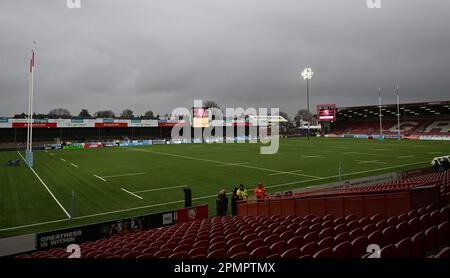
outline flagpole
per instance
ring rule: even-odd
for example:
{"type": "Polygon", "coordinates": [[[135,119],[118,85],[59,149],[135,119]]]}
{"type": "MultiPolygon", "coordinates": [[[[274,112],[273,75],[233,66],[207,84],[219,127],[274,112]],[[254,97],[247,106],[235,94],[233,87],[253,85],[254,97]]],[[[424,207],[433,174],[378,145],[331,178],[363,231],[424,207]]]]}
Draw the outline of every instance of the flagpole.
{"type": "Polygon", "coordinates": [[[379,100],[379,114],[380,130],[380,136],[381,138],[383,134],[382,127],[382,116],[381,99],[381,90],[382,89],[378,88],[379,100]]]}
{"type": "Polygon", "coordinates": [[[397,114],[398,130],[398,140],[401,140],[400,121],[400,117],[399,100],[399,87],[397,83],[397,114]]]}

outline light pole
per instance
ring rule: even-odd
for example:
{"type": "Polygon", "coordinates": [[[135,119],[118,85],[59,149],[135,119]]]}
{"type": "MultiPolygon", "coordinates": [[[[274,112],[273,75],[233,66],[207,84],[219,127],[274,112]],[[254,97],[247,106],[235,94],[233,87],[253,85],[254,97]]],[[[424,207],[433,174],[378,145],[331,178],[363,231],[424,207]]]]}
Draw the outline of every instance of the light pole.
{"type": "Polygon", "coordinates": [[[398,129],[397,127],[398,135],[398,140],[401,140],[401,136],[400,123],[400,115],[399,98],[399,87],[397,83],[396,94],[397,92],[397,119],[398,129]]]}
{"type": "Polygon", "coordinates": [[[307,105],[308,119],[307,138],[309,141],[310,127],[310,119],[311,121],[309,106],[309,80],[311,80],[314,74],[311,68],[305,68],[303,72],[302,73],[303,79],[305,79],[307,83],[307,105]]]}

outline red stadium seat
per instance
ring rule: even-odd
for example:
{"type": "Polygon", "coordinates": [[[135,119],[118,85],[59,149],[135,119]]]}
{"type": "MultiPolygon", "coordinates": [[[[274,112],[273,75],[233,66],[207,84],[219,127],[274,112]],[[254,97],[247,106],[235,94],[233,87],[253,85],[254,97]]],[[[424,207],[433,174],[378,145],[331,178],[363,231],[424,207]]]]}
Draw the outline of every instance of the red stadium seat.
{"type": "Polygon", "coordinates": [[[431,252],[437,247],[438,239],[437,227],[436,226],[432,226],[425,231],[425,246],[426,252],[431,252]]]}
{"type": "Polygon", "coordinates": [[[216,250],[221,249],[225,249],[226,244],[224,243],[226,242],[221,241],[223,242],[217,242],[209,246],[209,250],[210,252],[216,250]]]}
{"type": "Polygon", "coordinates": [[[177,252],[169,256],[169,259],[176,259],[185,258],[189,258],[189,256],[187,252],[185,251],[179,251],[181,252],[177,252]]]}
{"type": "Polygon", "coordinates": [[[357,220],[353,220],[347,223],[347,231],[350,231],[361,226],[359,222],[357,220]]]}
{"type": "Polygon", "coordinates": [[[287,250],[288,245],[287,244],[285,241],[279,241],[277,242],[272,244],[269,249],[270,249],[272,253],[278,254],[282,254],[283,252],[287,250]]]}
{"type": "Polygon", "coordinates": [[[301,248],[299,247],[303,246],[303,237],[299,236],[294,236],[294,237],[287,241],[288,248],[292,249],[293,248],[301,248]]]}
{"type": "Polygon", "coordinates": [[[187,244],[183,244],[185,245],[180,245],[173,249],[173,253],[177,253],[180,252],[185,251],[187,252],[191,250],[191,245],[187,244]]]}
{"type": "Polygon", "coordinates": [[[157,258],[167,258],[173,253],[172,250],[173,249],[163,249],[161,250],[160,250],[154,254],[154,257],[157,258]]]}
{"type": "Polygon", "coordinates": [[[122,256],[122,258],[136,258],[141,255],[141,252],[137,251],[132,251],[128,253],[127,253],[122,256]]]}
{"type": "Polygon", "coordinates": [[[205,257],[206,257],[207,252],[207,248],[205,247],[199,247],[191,249],[188,253],[189,256],[192,257],[201,255],[205,257]]]}
{"type": "Polygon", "coordinates": [[[443,222],[437,227],[438,231],[438,246],[441,247],[450,244],[450,236],[449,221],[444,221],[446,222],[443,222]]]}
{"type": "Polygon", "coordinates": [[[381,250],[380,256],[382,257],[380,258],[395,258],[396,256],[396,249],[395,245],[391,244],[384,246],[381,250]]]}
{"type": "Polygon", "coordinates": [[[240,243],[230,247],[228,250],[228,255],[231,256],[239,253],[246,252],[247,252],[247,248],[244,243],[240,243]]]}
{"type": "Polygon", "coordinates": [[[405,221],[404,221],[400,223],[396,226],[396,231],[398,240],[401,240],[409,236],[410,236],[409,230],[409,226],[407,222],[405,221]]]}
{"type": "Polygon", "coordinates": [[[332,248],[327,248],[320,250],[313,255],[313,258],[332,258],[334,257],[334,253],[332,248]]]}
{"type": "Polygon", "coordinates": [[[285,259],[290,258],[298,258],[300,255],[301,254],[299,249],[297,248],[292,248],[288,250],[281,254],[281,258],[285,259]]]}
{"type": "Polygon", "coordinates": [[[337,258],[348,258],[352,257],[352,246],[350,242],[348,240],[337,245],[333,248],[334,256],[337,258]]]}
{"type": "Polygon", "coordinates": [[[311,242],[303,246],[300,250],[301,256],[308,255],[312,256],[313,255],[318,251],[318,246],[317,242],[311,242]]]}
{"type": "Polygon", "coordinates": [[[293,238],[294,236],[294,232],[290,231],[286,231],[284,232],[280,235],[280,239],[286,241],[287,241],[293,238]]]}
{"type": "Polygon", "coordinates": [[[387,221],[383,219],[383,220],[378,221],[376,224],[376,229],[381,231],[381,230],[385,229],[388,225],[387,226],[387,221]]]}
{"type": "Polygon", "coordinates": [[[449,259],[450,257],[450,247],[445,247],[447,248],[443,248],[438,254],[434,256],[434,258],[447,259],[449,259]]]}
{"type": "Polygon", "coordinates": [[[213,251],[209,253],[208,252],[207,258],[222,259],[227,257],[227,252],[223,249],[218,249],[213,251]]]}
{"type": "Polygon", "coordinates": [[[339,234],[343,232],[347,232],[348,228],[347,230],[347,226],[344,222],[343,224],[338,224],[340,225],[335,226],[334,231],[335,229],[335,235],[339,234]]]}
{"type": "Polygon", "coordinates": [[[371,223],[370,219],[367,217],[363,217],[365,218],[361,218],[358,222],[359,222],[359,226],[362,227],[363,227],[371,223]]]}
{"type": "Polygon", "coordinates": [[[275,243],[279,241],[280,239],[278,235],[272,234],[274,235],[271,235],[265,238],[264,241],[265,245],[270,246],[275,243]]]}
{"type": "Polygon", "coordinates": [[[382,220],[383,220],[383,215],[379,213],[377,214],[376,214],[371,217],[370,216],[370,221],[373,223],[377,223],[382,220]]]}
{"type": "Polygon", "coordinates": [[[411,219],[408,222],[409,235],[414,235],[421,231],[420,222],[419,218],[416,217],[411,219]]]}
{"type": "Polygon", "coordinates": [[[328,248],[332,248],[335,244],[334,238],[332,237],[327,237],[318,242],[318,248],[321,249],[328,248]]]}
{"type": "Polygon", "coordinates": [[[335,233],[334,232],[334,227],[327,227],[323,229],[319,234],[319,238],[322,239],[329,237],[334,237],[335,233]]]}
{"type": "Polygon", "coordinates": [[[303,242],[306,244],[312,242],[316,242],[320,240],[318,232],[314,231],[312,232],[311,232],[307,234],[303,237],[303,242]]]}
{"type": "Polygon", "coordinates": [[[377,230],[377,229],[376,225],[371,223],[372,224],[368,224],[362,228],[363,234],[367,236],[368,235],[369,235],[376,230],[377,230]]]}
{"type": "Polygon", "coordinates": [[[350,241],[350,238],[347,232],[342,232],[344,233],[339,234],[334,238],[335,244],[339,244],[346,241],[350,241]]]}
{"type": "Polygon", "coordinates": [[[230,258],[235,259],[239,258],[246,259],[244,258],[249,258],[249,254],[246,252],[243,252],[235,254],[231,256],[230,257],[230,258]]]}
{"type": "Polygon", "coordinates": [[[412,256],[417,258],[419,257],[423,257],[425,254],[425,234],[424,232],[420,232],[416,234],[411,238],[412,244],[412,256]]]}
{"type": "Polygon", "coordinates": [[[351,239],[355,239],[360,236],[365,235],[363,229],[361,228],[356,228],[349,232],[349,236],[351,239]]]}
{"type": "Polygon", "coordinates": [[[396,242],[396,230],[394,226],[390,226],[386,228],[382,231],[383,239],[383,245],[392,244],[396,242]]]}
{"type": "Polygon", "coordinates": [[[411,249],[412,243],[411,238],[407,237],[395,244],[396,250],[396,256],[400,258],[407,258],[411,257],[412,253],[412,247],[411,249]]]}
{"type": "Polygon", "coordinates": [[[383,242],[383,236],[381,231],[377,230],[373,232],[368,236],[367,237],[368,244],[377,244],[381,246],[383,242]]]}
{"type": "Polygon", "coordinates": [[[247,244],[247,248],[249,251],[253,251],[255,249],[259,247],[264,246],[266,245],[262,239],[256,239],[248,243],[247,244]]]}
{"type": "Polygon", "coordinates": [[[250,253],[250,257],[253,258],[266,258],[270,253],[270,251],[268,247],[266,246],[262,246],[255,249],[250,253]]]}
{"type": "Polygon", "coordinates": [[[420,222],[420,223],[422,230],[427,230],[431,225],[431,219],[429,214],[427,213],[426,213],[419,218],[420,222]]]}
{"type": "Polygon", "coordinates": [[[258,234],[258,238],[265,238],[273,233],[269,230],[264,230],[262,231],[258,234]]]}

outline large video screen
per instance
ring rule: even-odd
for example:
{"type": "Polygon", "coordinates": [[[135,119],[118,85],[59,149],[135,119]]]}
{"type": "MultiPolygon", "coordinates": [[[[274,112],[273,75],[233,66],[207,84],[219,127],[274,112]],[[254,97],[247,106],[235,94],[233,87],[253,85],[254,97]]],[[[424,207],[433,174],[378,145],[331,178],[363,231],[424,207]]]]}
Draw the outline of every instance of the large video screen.
{"type": "Polygon", "coordinates": [[[208,109],[206,108],[193,108],[193,127],[196,128],[205,128],[209,126],[209,116],[208,109]]]}
{"type": "Polygon", "coordinates": [[[336,115],[336,105],[334,104],[323,104],[317,106],[317,113],[319,121],[335,121],[336,115]]]}

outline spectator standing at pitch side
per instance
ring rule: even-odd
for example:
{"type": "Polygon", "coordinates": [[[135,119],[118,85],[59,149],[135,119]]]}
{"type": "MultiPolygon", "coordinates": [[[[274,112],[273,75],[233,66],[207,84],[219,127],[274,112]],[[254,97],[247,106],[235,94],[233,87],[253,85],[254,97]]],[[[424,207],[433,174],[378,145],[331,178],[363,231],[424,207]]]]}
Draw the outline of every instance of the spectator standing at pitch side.
{"type": "Polygon", "coordinates": [[[222,189],[219,193],[217,198],[216,201],[217,216],[224,216],[227,214],[228,202],[228,197],[227,197],[225,189],[222,189]]]}
{"type": "Polygon", "coordinates": [[[266,195],[265,192],[265,187],[264,189],[261,182],[258,182],[257,188],[255,189],[254,194],[255,195],[257,199],[264,199],[266,195]]]}
{"type": "Polygon", "coordinates": [[[238,195],[237,194],[238,188],[236,187],[235,186],[232,192],[231,202],[231,206],[232,216],[237,216],[237,202],[239,199],[238,195]]]}
{"type": "Polygon", "coordinates": [[[240,186],[238,190],[237,191],[237,195],[240,201],[241,200],[246,201],[248,197],[248,195],[247,190],[243,184],[240,184],[240,186]]]}

